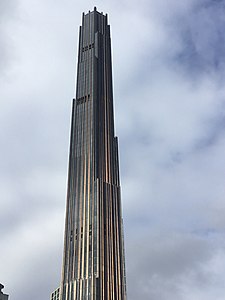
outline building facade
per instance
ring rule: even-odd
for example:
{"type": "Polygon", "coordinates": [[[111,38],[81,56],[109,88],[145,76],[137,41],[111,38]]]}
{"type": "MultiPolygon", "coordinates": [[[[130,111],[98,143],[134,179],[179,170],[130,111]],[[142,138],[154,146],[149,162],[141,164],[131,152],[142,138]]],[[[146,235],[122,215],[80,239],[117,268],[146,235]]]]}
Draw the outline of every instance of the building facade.
{"type": "Polygon", "coordinates": [[[60,287],[58,288],[51,293],[50,300],[60,300],[60,287]]]}
{"type": "Polygon", "coordinates": [[[94,11],[83,15],[79,38],[79,49],[77,75],[76,97],[73,102],[69,162],[64,247],[61,288],[61,300],[126,300],[126,283],[122,216],[118,152],[118,141],[114,131],[111,49],[110,30],[108,23],[107,15],[100,13],[94,7],[94,11]]]}
{"type": "Polygon", "coordinates": [[[8,295],[3,293],[2,290],[4,287],[5,286],[0,283],[0,300],[8,300],[9,298],[9,296],[8,295]]]}

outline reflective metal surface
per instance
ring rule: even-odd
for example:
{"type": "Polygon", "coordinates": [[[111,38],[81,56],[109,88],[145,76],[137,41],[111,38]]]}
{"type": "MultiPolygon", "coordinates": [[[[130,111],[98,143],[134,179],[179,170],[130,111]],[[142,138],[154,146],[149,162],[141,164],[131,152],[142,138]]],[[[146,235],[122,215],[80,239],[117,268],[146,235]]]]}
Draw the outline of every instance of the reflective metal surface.
{"type": "Polygon", "coordinates": [[[114,132],[111,52],[110,29],[106,16],[96,10],[83,15],[82,25],[80,31],[76,99],[73,100],[71,133],[66,215],[61,290],[60,300],[102,300],[126,300],[125,266],[123,234],[118,155],[118,142],[114,132]]]}

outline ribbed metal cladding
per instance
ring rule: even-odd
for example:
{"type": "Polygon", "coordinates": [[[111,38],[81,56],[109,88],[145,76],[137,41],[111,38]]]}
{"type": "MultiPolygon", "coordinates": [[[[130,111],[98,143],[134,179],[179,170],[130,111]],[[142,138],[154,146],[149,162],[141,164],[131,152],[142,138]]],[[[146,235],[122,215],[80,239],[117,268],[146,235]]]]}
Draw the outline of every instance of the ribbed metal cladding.
{"type": "Polygon", "coordinates": [[[110,29],[107,19],[107,15],[97,12],[96,7],[93,12],[83,15],[82,25],[80,28],[76,99],[73,100],[70,148],[66,215],[61,290],[61,300],[126,300],[126,283],[124,250],[120,187],[118,155],[118,141],[114,134],[113,98],[112,85],[112,75],[110,29]]]}

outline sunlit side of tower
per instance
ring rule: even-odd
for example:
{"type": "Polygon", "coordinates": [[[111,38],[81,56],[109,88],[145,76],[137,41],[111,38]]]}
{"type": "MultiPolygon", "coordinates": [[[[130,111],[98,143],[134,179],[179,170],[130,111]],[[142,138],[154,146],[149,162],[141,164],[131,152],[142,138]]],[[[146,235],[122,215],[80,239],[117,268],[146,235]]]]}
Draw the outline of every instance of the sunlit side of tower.
{"type": "Polygon", "coordinates": [[[73,101],[70,147],[65,231],[61,289],[61,300],[90,300],[126,300],[126,293],[125,265],[121,203],[118,152],[118,142],[114,132],[112,77],[110,28],[107,19],[107,15],[97,12],[96,7],[93,12],[83,14],[82,25],[80,29],[76,97],[73,101]]]}

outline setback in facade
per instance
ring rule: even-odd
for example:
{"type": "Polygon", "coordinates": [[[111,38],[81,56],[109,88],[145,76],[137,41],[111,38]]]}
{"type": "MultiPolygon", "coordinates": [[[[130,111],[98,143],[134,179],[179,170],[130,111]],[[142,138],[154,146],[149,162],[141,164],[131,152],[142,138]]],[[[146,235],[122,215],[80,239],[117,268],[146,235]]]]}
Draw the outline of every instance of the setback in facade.
{"type": "Polygon", "coordinates": [[[73,101],[70,146],[67,196],[62,277],[60,292],[60,300],[126,300],[126,283],[124,249],[123,228],[119,171],[118,146],[118,141],[114,131],[112,72],[110,29],[107,16],[100,13],[94,7],[94,11],[84,14],[82,20],[82,26],[80,27],[76,98],[73,101]]]}

